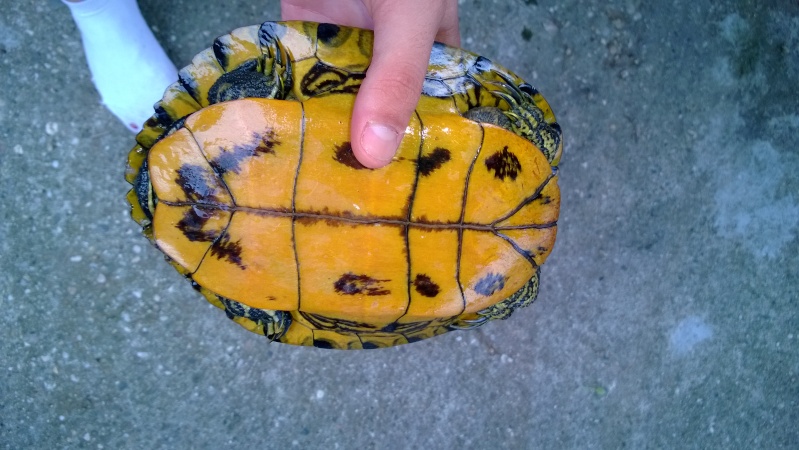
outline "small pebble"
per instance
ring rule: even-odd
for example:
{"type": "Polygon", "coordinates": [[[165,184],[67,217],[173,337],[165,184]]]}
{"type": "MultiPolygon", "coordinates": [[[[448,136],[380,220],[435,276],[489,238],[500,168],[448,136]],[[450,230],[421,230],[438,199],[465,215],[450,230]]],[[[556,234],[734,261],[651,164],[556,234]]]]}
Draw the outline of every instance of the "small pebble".
{"type": "Polygon", "coordinates": [[[552,21],[546,21],[543,26],[545,31],[549,33],[556,33],[558,30],[558,26],[552,21]]]}
{"type": "Polygon", "coordinates": [[[59,127],[58,123],[56,122],[48,122],[45,127],[45,130],[47,134],[52,136],[53,135],[57,134],[59,127]]]}

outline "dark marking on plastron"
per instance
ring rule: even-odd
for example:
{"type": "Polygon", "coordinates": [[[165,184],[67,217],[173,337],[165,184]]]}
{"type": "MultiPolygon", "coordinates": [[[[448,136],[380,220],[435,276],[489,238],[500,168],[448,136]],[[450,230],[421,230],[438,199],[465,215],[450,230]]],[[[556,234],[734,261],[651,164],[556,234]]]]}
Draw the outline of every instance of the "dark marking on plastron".
{"type": "Polygon", "coordinates": [[[362,169],[369,169],[363,165],[359,162],[355,156],[350,142],[347,141],[336,147],[333,159],[342,164],[348,167],[359,170],[362,169]]]}
{"type": "Polygon", "coordinates": [[[440,291],[440,287],[434,282],[431,279],[428,275],[422,274],[417,274],[414,280],[413,284],[417,292],[426,297],[436,297],[440,291]]]}
{"type": "Polygon", "coordinates": [[[199,165],[183,164],[177,171],[178,176],[175,180],[176,184],[181,188],[188,201],[192,202],[213,203],[218,203],[216,183],[212,173],[205,167],[199,165]]]}
{"type": "Polygon", "coordinates": [[[437,147],[429,154],[420,156],[417,162],[419,173],[423,176],[428,176],[441,167],[445,163],[451,160],[451,152],[447,149],[441,147],[437,147]]]}
{"type": "Polygon", "coordinates": [[[209,162],[220,174],[231,172],[238,174],[241,168],[241,164],[248,158],[256,157],[267,154],[275,154],[274,147],[281,143],[276,139],[276,134],[271,128],[262,133],[253,132],[252,141],[248,143],[234,146],[232,149],[222,151],[217,157],[209,162]]]}
{"type": "Polygon", "coordinates": [[[513,152],[509,151],[507,145],[503,149],[490,156],[485,160],[485,164],[488,170],[494,172],[494,177],[503,180],[509,178],[514,181],[518,175],[522,170],[521,164],[518,158],[513,152]]]}
{"type": "Polygon", "coordinates": [[[196,242],[212,242],[221,234],[221,230],[206,230],[204,228],[209,219],[213,216],[213,210],[207,210],[198,206],[192,206],[186,210],[182,219],[178,222],[176,226],[184,235],[189,241],[196,242]]]}
{"type": "Polygon", "coordinates": [[[495,273],[489,273],[479,280],[474,287],[475,292],[484,296],[489,296],[504,288],[506,279],[503,275],[495,273]]]}
{"type": "Polygon", "coordinates": [[[380,296],[390,294],[390,290],[386,289],[382,284],[391,280],[383,280],[375,279],[366,275],[359,275],[349,272],[341,276],[334,284],[334,288],[337,293],[345,295],[357,295],[361,294],[371,296],[380,296]]]}
{"type": "Polygon", "coordinates": [[[229,234],[224,234],[211,246],[211,256],[213,256],[220,260],[226,260],[242,269],[246,269],[246,266],[243,264],[241,254],[243,249],[240,241],[231,242],[229,234]]]}

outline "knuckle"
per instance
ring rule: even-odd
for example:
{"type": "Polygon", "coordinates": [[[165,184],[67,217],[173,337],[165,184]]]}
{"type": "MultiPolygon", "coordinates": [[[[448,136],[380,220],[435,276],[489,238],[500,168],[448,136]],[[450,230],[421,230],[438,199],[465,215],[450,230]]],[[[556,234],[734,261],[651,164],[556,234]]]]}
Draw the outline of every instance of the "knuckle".
{"type": "Polygon", "coordinates": [[[397,72],[385,75],[376,80],[380,90],[384,95],[401,98],[405,98],[411,95],[418,94],[421,92],[422,78],[408,75],[403,72],[397,72]]]}

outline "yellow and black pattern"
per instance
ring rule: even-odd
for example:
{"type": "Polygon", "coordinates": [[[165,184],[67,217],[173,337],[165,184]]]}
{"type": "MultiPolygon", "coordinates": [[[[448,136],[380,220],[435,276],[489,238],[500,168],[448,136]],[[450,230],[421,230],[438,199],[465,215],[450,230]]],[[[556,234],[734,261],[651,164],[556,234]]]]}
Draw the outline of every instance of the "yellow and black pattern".
{"type": "Polygon", "coordinates": [[[349,141],[349,118],[357,89],[370,62],[372,34],[368,31],[327,24],[270,22],[257,27],[242,28],[217,39],[212,48],[200,53],[166,92],[130,154],[127,178],[135,188],[128,194],[134,220],[180,272],[190,278],[208,300],[245,328],[280,342],[329,348],[375,348],[407,343],[509,316],[515,310],[532,302],[538,292],[539,269],[554,245],[559,205],[556,168],[562,147],[559,127],[543,96],[506,70],[469,52],[435,44],[422,98],[393,162],[386,169],[368,170],[355,160],[349,141]],[[488,110],[486,114],[468,115],[474,109],[488,110]]]}

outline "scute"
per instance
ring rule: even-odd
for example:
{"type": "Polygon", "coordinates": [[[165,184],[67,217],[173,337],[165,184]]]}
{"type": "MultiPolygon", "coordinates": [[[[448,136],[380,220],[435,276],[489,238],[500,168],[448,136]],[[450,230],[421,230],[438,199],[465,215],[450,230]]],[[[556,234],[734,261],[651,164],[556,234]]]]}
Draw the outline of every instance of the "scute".
{"type": "Polygon", "coordinates": [[[243,27],[215,40],[212,47],[198,54],[165,93],[130,153],[126,178],[135,187],[128,196],[133,218],[179,272],[189,278],[210,303],[224,310],[232,321],[273,341],[324,348],[351,349],[379,348],[403,344],[509,317],[515,309],[531,304],[538,293],[540,267],[553,249],[560,201],[557,167],[562,151],[561,129],[542,95],[511,72],[483,57],[438,43],[434,45],[420,100],[393,162],[383,169],[366,169],[355,158],[348,138],[353,101],[371,60],[372,32],[338,25],[303,22],[267,22],[259,26],[243,27]]]}

